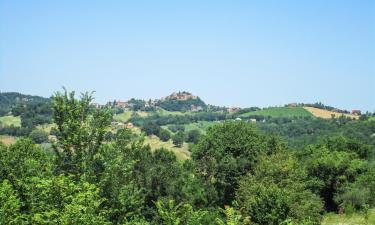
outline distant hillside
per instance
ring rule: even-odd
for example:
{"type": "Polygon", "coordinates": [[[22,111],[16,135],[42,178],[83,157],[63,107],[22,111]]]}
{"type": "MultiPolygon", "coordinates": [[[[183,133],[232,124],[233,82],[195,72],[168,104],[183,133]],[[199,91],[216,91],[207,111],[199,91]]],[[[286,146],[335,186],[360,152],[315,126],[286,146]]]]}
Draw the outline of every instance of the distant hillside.
{"type": "Polygon", "coordinates": [[[48,98],[46,98],[38,96],[27,95],[15,92],[2,92],[4,93],[0,93],[0,116],[3,116],[8,114],[12,109],[14,107],[20,103],[43,103],[48,102],[51,100],[48,98]]]}
{"type": "Polygon", "coordinates": [[[195,96],[188,92],[175,92],[170,95],[159,100],[156,105],[168,111],[178,111],[182,112],[191,111],[199,111],[203,110],[207,108],[207,105],[197,96],[195,96]]]}
{"type": "Polygon", "coordinates": [[[289,117],[287,118],[294,117],[309,117],[313,116],[311,113],[302,107],[269,107],[271,108],[267,108],[260,110],[245,113],[240,115],[240,117],[260,116],[277,118],[278,117],[289,117]]]}

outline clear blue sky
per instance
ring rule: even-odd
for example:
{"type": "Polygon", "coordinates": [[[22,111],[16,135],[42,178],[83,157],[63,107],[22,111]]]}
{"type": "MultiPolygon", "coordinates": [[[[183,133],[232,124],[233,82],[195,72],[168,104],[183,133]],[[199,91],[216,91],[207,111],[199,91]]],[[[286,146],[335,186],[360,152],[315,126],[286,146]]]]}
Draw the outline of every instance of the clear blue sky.
{"type": "Polygon", "coordinates": [[[146,98],[157,98],[179,90],[189,91],[211,104],[231,106],[271,106],[294,102],[319,102],[347,109],[375,110],[375,1],[358,0],[270,1],[266,0],[256,1],[204,1],[200,0],[174,1],[98,1],[90,0],[38,1],[0,0],[0,91],[16,91],[29,94],[48,96],[63,86],[75,91],[95,90],[98,103],[113,99],[146,98]]]}

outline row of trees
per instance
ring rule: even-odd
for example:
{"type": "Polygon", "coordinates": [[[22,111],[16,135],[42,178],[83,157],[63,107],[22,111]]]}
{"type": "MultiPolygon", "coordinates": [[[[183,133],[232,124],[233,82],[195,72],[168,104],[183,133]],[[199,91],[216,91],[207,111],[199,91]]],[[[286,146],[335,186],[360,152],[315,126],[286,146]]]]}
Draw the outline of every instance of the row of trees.
{"type": "Polygon", "coordinates": [[[118,131],[111,142],[103,142],[112,118],[110,111],[93,109],[90,105],[91,95],[85,93],[78,101],[72,93],[57,93],[53,98],[54,118],[57,128],[58,141],[53,145],[53,153],[43,150],[28,139],[21,139],[15,144],[8,147],[0,144],[0,224],[164,224],[169,225],[194,224],[319,224],[324,210],[357,209],[374,206],[375,171],[371,158],[373,147],[341,137],[333,137],[316,144],[306,146],[297,152],[289,151],[284,143],[273,136],[263,134],[252,125],[244,122],[232,121],[216,125],[208,129],[206,133],[192,149],[192,158],[181,163],[172,152],[162,149],[151,151],[149,145],[144,145],[143,138],[134,136],[131,131],[126,129],[118,131]]]}

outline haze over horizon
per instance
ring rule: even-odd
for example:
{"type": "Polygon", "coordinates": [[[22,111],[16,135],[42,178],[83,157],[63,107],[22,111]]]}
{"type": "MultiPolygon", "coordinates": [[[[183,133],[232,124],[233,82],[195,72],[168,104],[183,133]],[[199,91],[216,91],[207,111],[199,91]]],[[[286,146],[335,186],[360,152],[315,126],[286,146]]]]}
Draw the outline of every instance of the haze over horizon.
{"type": "Polygon", "coordinates": [[[131,98],[152,99],[163,97],[175,91],[187,91],[199,96],[207,103],[221,106],[260,107],[282,105],[293,102],[313,103],[318,102],[344,109],[357,109],[375,111],[375,1],[286,1],[242,1],[234,2],[206,1],[187,1],[183,2],[163,1],[158,2],[146,1],[129,2],[119,1],[66,1],[62,2],[38,1],[8,1],[0,1],[0,92],[11,91],[48,97],[65,86],[68,90],[83,91],[96,91],[95,96],[100,103],[116,99],[126,100],[131,98]]]}

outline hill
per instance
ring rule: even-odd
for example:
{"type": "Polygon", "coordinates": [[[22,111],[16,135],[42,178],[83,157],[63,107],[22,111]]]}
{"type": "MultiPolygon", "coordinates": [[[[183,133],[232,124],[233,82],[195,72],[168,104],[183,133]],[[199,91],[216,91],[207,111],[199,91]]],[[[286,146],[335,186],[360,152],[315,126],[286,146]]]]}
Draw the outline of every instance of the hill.
{"type": "Polygon", "coordinates": [[[201,100],[198,96],[195,96],[188,92],[175,92],[170,95],[159,100],[156,104],[156,105],[165,110],[170,111],[177,111],[181,112],[192,111],[200,111],[206,108],[208,108],[207,107],[206,103],[201,100]]]}
{"type": "Polygon", "coordinates": [[[311,113],[302,107],[272,107],[268,108],[265,108],[261,110],[254,111],[245,113],[240,115],[240,117],[262,116],[267,117],[275,117],[273,118],[281,117],[285,118],[286,116],[287,118],[294,117],[309,117],[313,116],[311,113]]]}
{"type": "Polygon", "coordinates": [[[49,101],[51,99],[38,96],[27,95],[15,92],[2,92],[4,93],[0,93],[0,116],[3,116],[8,114],[12,109],[12,108],[21,103],[44,103],[49,101]]]}

